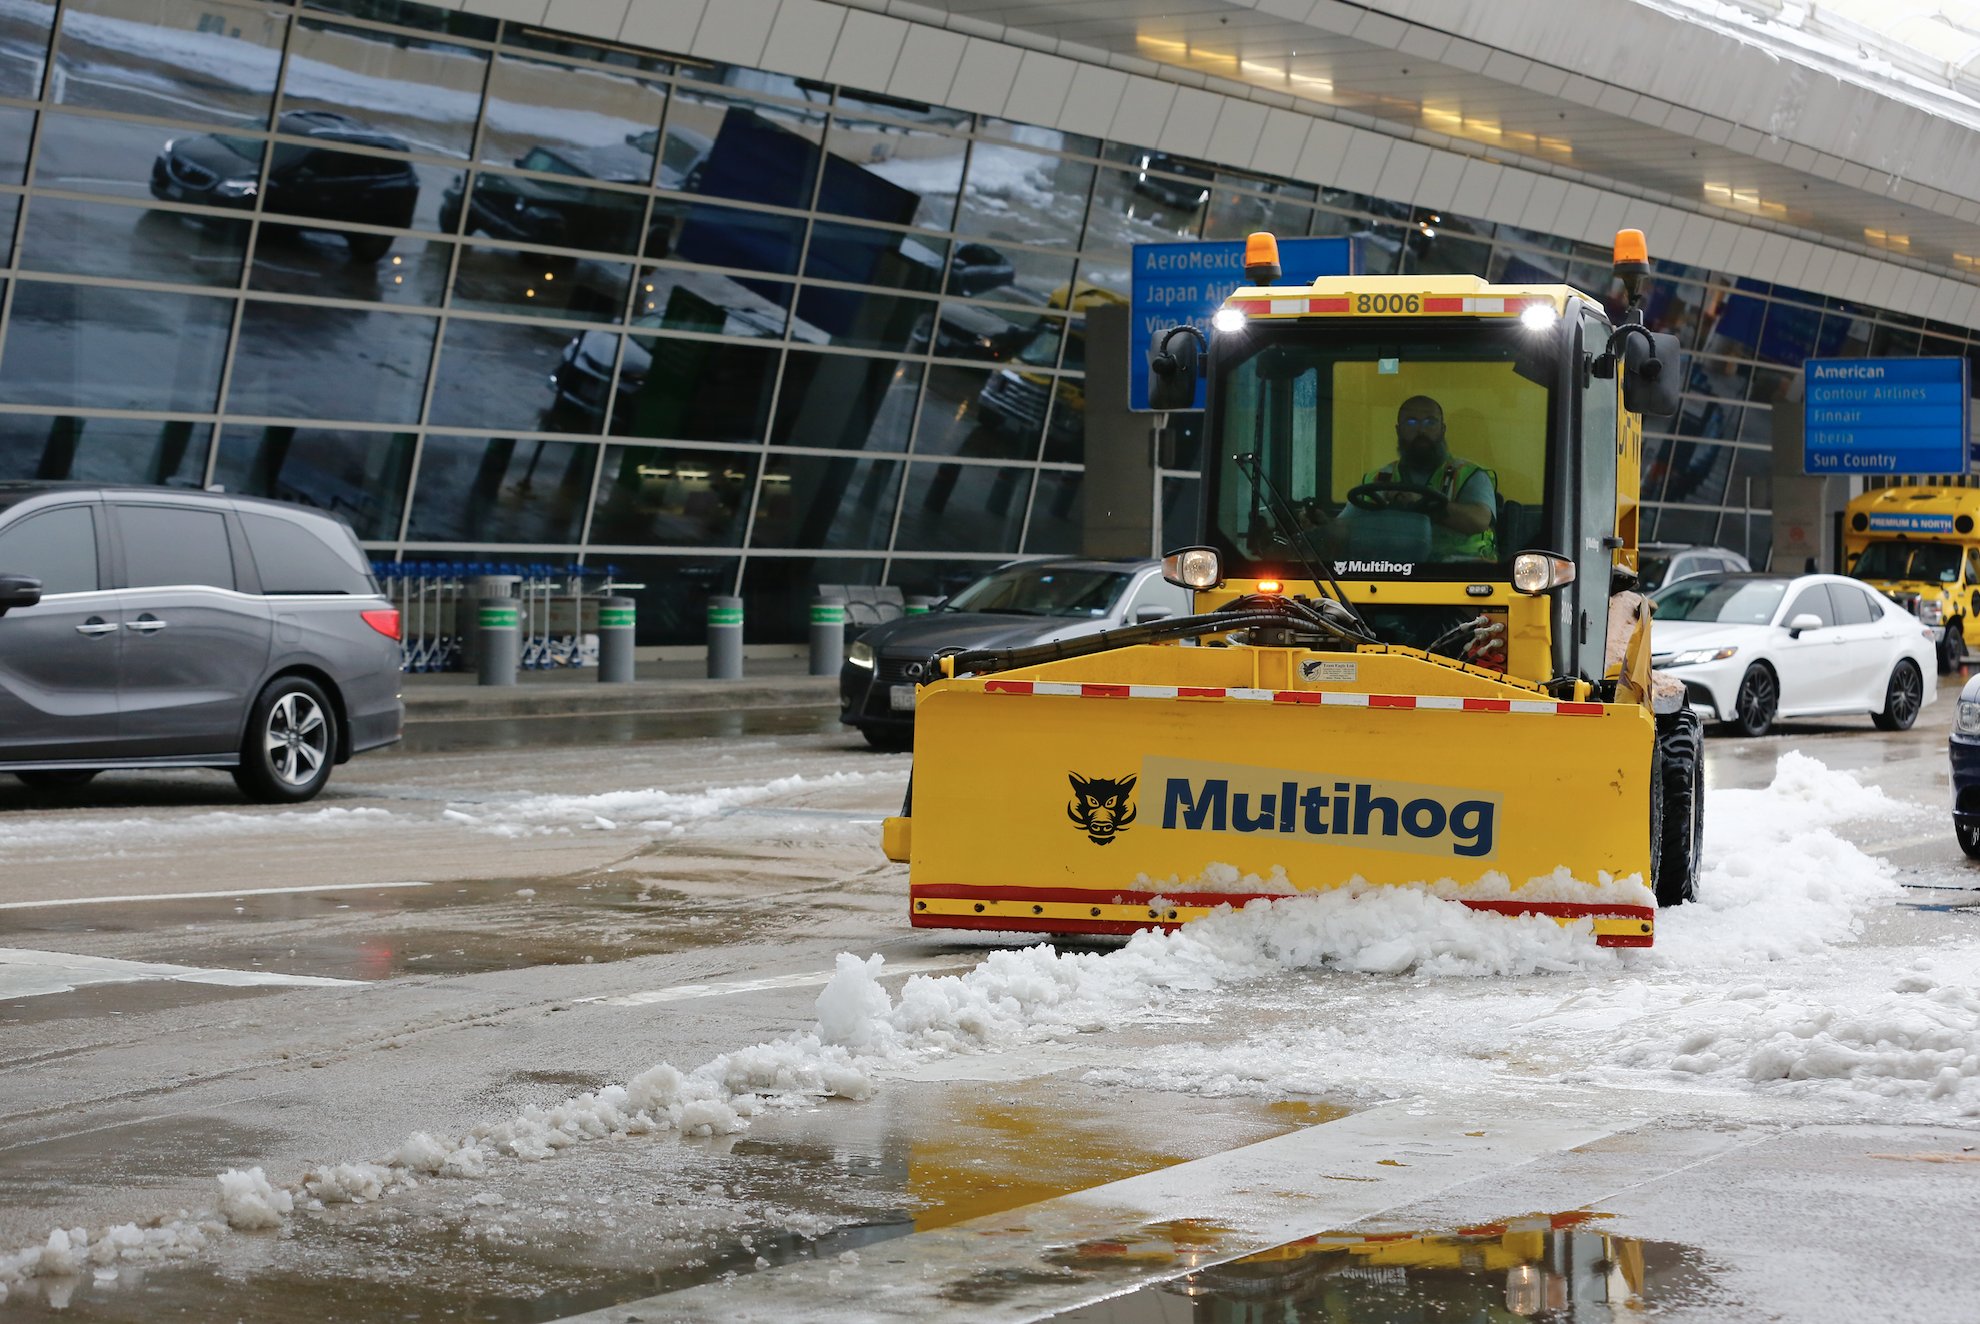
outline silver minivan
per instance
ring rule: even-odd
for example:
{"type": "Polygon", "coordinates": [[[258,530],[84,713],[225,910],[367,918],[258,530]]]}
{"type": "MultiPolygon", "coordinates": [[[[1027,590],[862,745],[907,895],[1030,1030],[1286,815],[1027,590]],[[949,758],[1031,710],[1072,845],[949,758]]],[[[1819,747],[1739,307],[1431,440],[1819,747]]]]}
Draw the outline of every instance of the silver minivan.
{"type": "Polygon", "coordinates": [[[380,591],[353,531],[332,516],[286,504],[205,492],[0,481],[0,769],[44,790],[81,786],[105,768],[227,768],[250,799],[272,803],[307,801],[323,788],[334,764],[401,738],[399,614],[380,591]]]}

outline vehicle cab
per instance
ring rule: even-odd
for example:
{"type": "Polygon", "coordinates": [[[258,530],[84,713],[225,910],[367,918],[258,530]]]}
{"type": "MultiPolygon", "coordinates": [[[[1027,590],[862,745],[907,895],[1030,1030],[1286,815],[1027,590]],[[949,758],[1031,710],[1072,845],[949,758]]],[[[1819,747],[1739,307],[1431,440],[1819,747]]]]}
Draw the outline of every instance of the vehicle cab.
{"type": "Polygon", "coordinates": [[[1850,501],[1844,519],[1845,568],[1849,574],[1886,594],[1938,634],[1938,670],[1947,675],[1964,661],[1969,648],[1980,644],[1980,490],[1946,487],[1900,486],[1872,490],[1850,501]]]}

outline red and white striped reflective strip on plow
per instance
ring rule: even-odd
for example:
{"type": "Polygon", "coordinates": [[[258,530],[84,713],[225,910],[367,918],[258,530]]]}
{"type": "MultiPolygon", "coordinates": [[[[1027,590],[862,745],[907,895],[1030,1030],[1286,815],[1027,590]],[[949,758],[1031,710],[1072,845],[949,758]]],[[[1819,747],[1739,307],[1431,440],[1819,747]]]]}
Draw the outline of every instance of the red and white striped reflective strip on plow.
{"type": "MultiPolygon", "coordinates": [[[[1344,314],[1353,311],[1353,299],[1347,296],[1230,299],[1225,306],[1248,316],[1328,314],[1344,314]]],[[[1554,306],[1551,298],[1490,296],[1481,297],[1424,295],[1420,297],[1420,310],[1423,314],[1454,313],[1519,315],[1529,306],[1541,305],[1554,306]]]]}
{"type": "Polygon", "coordinates": [[[990,679],[984,682],[984,693],[1116,699],[1209,700],[1229,699],[1296,705],[1411,710],[1435,710],[1577,716],[1604,716],[1608,709],[1599,702],[1473,698],[1437,695],[1400,695],[1302,690],[1020,681],[990,679]]]}

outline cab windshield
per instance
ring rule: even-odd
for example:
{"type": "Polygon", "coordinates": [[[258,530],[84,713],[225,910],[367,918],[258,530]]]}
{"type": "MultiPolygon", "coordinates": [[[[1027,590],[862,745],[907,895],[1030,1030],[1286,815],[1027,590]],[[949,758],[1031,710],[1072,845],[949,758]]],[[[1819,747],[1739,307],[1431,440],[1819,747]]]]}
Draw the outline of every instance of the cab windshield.
{"type": "Polygon", "coordinates": [[[1893,581],[1920,581],[1949,584],[1958,582],[1962,552],[1958,545],[1888,541],[1868,544],[1852,569],[1853,575],[1859,579],[1893,581]]]}
{"type": "Polygon", "coordinates": [[[1545,540],[1550,469],[1555,453],[1553,391],[1560,338],[1506,322],[1283,325],[1255,323],[1244,332],[1245,348],[1220,363],[1209,533],[1235,578],[1282,571],[1302,554],[1332,564],[1340,577],[1477,578],[1545,540]],[[1274,488],[1294,513],[1292,531],[1272,516],[1274,488]],[[1256,484],[1239,456],[1254,456],[1267,481],[1256,484]]]}
{"type": "Polygon", "coordinates": [[[1764,625],[1771,622],[1788,585],[1786,580],[1702,576],[1686,577],[1652,596],[1654,620],[1664,620],[1764,625]]]}
{"type": "Polygon", "coordinates": [[[1099,569],[1015,566],[1003,569],[972,584],[943,604],[943,610],[1038,616],[1090,618],[1106,615],[1126,588],[1130,575],[1099,569]]]}

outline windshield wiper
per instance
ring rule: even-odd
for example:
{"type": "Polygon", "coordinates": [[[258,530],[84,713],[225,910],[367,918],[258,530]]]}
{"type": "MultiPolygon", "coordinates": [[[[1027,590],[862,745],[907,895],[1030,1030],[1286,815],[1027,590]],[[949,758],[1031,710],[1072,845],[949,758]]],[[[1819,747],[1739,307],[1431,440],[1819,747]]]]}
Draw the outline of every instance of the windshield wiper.
{"type": "Polygon", "coordinates": [[[1369,642],[1377,642],[1375,632],[1341,588],[1329,567],[1313,560],[1297,534],[1296,522],[1289,503],[1259,463],[1254,452],[1235,455],[1234,460],[1252,479],[1255,490],[1263,489],[1267,498],[1265,506],[1277,530],[1279,538],[1299,560],[1309,579],[1317,588],[1324,584],[1331,589],[1333,597],[1349,614],[1369,642]]]}

